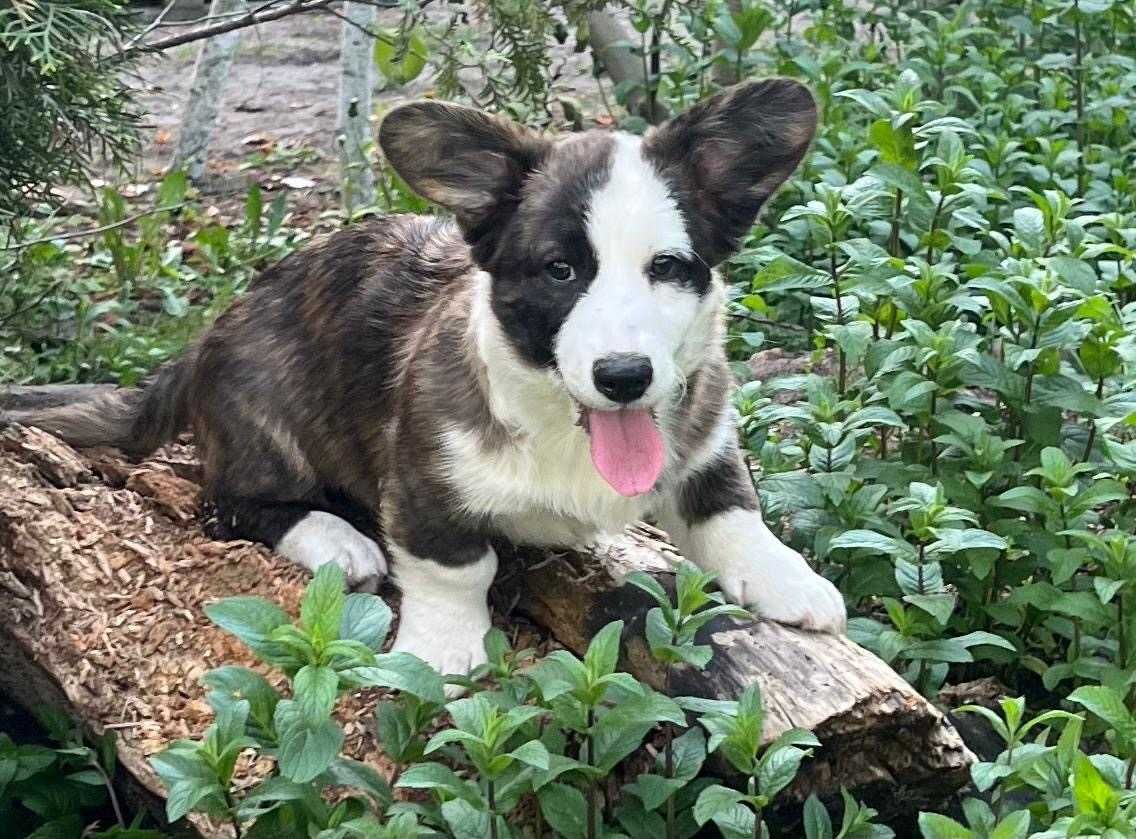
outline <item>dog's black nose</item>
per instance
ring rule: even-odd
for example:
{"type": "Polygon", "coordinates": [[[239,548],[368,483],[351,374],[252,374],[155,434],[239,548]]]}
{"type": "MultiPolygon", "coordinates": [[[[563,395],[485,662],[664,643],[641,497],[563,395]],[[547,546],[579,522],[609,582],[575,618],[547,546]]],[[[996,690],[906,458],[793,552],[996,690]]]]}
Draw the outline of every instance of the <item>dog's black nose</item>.
{"type": "Polygon", "coordinates": [[[613,401],[621,403],[630,403],[642,396],[651,384],[653,373],[650,359],[643,355],[637,354],[624,353],[610,355],[596,361],[593,366],[593,380],[598,391],[613,401]]]}

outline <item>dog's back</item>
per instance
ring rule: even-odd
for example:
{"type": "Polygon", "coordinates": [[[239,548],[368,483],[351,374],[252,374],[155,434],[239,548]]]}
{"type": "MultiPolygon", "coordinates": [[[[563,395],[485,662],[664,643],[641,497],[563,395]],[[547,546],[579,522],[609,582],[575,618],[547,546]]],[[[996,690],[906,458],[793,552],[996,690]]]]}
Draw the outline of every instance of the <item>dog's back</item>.
{"type": "Polygon", "coordinates": [[[440,219],[407,215],[382,218],[345,229],[311,244],[263,272],[243,295],[186,352],[160,369],[141,390],[122,390],[82,405],[9,414],[5,420],[38,425],[78,445],[110,445],[143,454],[192,427],[204,461],[207,493],[228,496],[279,494],[284,486],[297,502],[319,500],[331,487],[370,503],[382,451],[381,436],[394,408],[398,386],[417,335],[433,320],[429,314],[451,302],[473,270],[468,247],[452,224],[440,219]]]}

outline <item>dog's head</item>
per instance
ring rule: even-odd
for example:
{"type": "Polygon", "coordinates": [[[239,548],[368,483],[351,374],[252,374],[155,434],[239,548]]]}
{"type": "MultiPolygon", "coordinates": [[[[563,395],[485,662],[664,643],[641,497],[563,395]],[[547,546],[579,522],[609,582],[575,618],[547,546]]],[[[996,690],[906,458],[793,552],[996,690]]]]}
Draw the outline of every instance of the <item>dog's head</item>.
{"type": "Polygon", "coordinates": [[[661,468],[662,451],[653,416],[677,395],[716,335],[722,293],[710,270],[735,250],[765,201],[793,171],[809,145],[816,127],[816,106],[807,88],[792,80],[775,79],[736,85],[640,137],[597,131],[550,139],[509,121],[450,104],[423,101],[396,108],[383,121],[379,140],[387,159],[416,192],[453,212],[479,264],[491,275],[491,309],[520,361],[556,372],[579,408],[592,437],[597,468],[624,495],[647,491],[661,468]],[[646,446],[636,457],[626,457],[627,439],[646,446]]]}

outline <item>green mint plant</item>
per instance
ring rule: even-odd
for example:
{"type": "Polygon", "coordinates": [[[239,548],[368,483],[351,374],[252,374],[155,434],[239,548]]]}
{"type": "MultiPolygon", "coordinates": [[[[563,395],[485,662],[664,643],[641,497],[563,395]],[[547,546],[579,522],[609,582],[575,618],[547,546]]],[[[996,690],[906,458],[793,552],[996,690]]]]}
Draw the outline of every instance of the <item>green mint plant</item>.
{"type": "Polygon", "coordinates": [[[114,731],[106,731],[92,746],[86,742],[74,721],[60,713],[46,709],[38,714],[38,720],[52,745],[16,744],[7,734],[0,734],[0,816],[9,834],[42,839],[83,836],[92,839],[163,839],[163,832],[142,827],[144,815],[129,816],[115,788],[114,780],[117,764],[116,741],[114,731]]]}
{"type": "Polygon", "coordinates": [[[857,801],[842,787],[841,794],[844,807],[839,830],[835,830],[829,813],[813,793],[805,802],[803,813],[803,826],[806,839],[892,839],[896,834],[890,827],[873,822],[877,815],[877,811],[857,801]]]}
{"type": "Polygon", "coordinates": [[[803,759],[822,744],[809,732],[799,729],[787,730],[767,746],[763,746],[762,737],[765,714],[759,686],[755,684],[746,688],[737,702],[720,703],[717,710],[700,717],[699,721],[709,735],[707,746],[709,752],[719,751],[733,769],[747,779],[745,792],[716,784],[702,789],[694,808],[694,818],[700,826],[712,820],[728,839],[767,839],[770,834],[762,814],[777,794],[792,782],[803,759]]]}
{"type": "MultiPolygon", "coordinates": [[[[657,580],[643,572],[634,572],[625,581],[645,591],[659,604],[647,612],[645,632],[651,654],[664,668],[664,693],[671,694],[672,667],[685,664],[700,669],[706,667],[712,655],[711,646],[695,644],[696,633],[708,623],[718,617],[746,618],[751,616],[745,609],[725,603],[720,594],[705,591],[714,579],[713,575],[702,572],[690,563],[684,561],[677,568],[674,604],[657,580]]],[[[676,765],[674,727],[669,721],[663,727],[665,740],[661,760],[662,775],[643,774],[627,790],[639,797],[646,811],[650,812],[665,804],[665,836],[670,839],[678,836],[675,795],[692,780],[701,766],[705,751],[704,741],[696,728],[688,731],[679,747],[685,758],[676,765]]]]}
{"type": "MultiPolygon", "coordinates": [[[[262,674],[244,667],[230,666],[212,671],[203,678],[217,719],[200,741],[180,740],[151,761],[168,789],[167,816],[173,821],[194,810],[230,821],[238,835],[250,821],[254,830],[271,831],[269,825],[302,824],[317,830],[340,830],[345,837],[379,829],[377,818],[392,801],[388,783],[370,767],[340,755],[344,734],[332,714],[339,697],[350,688],[383,687],[412,695],[420,707],[444,702],[443,678],[422,661],[407,653],[379,653],[390,626],[391,612],[376,595],[346,594],[344,572],[332,563],[320,568],[302,597],[299,622],[272,603],[256,597],[230,597],[206,608],[211,621],[240,638],[262,661],[281,670],[290,684],[291,695],[285,698],[262,674]],[[240,797],[231,785],[238,759],[246,750],[273,759],[273,774],[250,794],[240,797]],[[322,801],[321,790],[342,785],[359,792],[332,806],[322,801]]],[[[409,823],[403,815],[397,814],[395,836],[409,823]]]]}

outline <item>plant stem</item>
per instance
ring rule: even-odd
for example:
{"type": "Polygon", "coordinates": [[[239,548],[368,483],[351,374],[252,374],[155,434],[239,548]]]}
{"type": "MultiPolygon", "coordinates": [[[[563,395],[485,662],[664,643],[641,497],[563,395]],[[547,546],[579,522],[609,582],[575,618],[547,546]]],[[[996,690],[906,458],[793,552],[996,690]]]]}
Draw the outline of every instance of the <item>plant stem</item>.
{"type": "MultiPolygon", "coordinates": [[[[1091,454],[1095,442],[1096,430],[1096,426],[1095,421],[1091,421],[1085,449],[1081,459],[1082,461],[1087,462],[1091,454]]],[[[1096,391],[1096,399],[1102,399],[1103,393],[1104,380],[1101,376],[1098,380],[1096,391]]]]}
{"type": "MultiPolygon", "coordinates": [[[[593,777],[589,777],[587,783],[586,804],[587,808],[586,821],[586,833],[587,839],[596,839],[596,782],[593,777]]],[[[595,718],[594,708],[589,708],[587,714],[587,733],[586,737],[587,757],[586,764],[592,766],[594,758],[594,744],[592,730],[594,726],[595,718]]]]}
{"type": "MultiPolygon", "coordinates": [[[[674,776],[673,738],[674,733],[673,724],[667,721],[664,725],[664,733],[665,741],[664,748],[665,770],[665,777],[671,780],[674,776]]],[[[666,823],[666,839],[676,839],[674,794],[667,797],[665,813],[666,823]]],[[[666,695],[671,696],[671,666],[666,666],[664,674],[664,691],[666,695]]],[[[671,632],[671,643],[676,643],[675,632],[671,632]]]]}
{"type": "Polygon", "coordinates": [[[1084,114],[1084,83],[1083,52],[1081,25],[1081,14],[1079,8],[1079,0],[1073,1],[1074,22],[1075,60],[1075,88],[1077,123],[1078,161],[1078,195],[1083,197],[1087,183],[1087,179],[1085,159],[1086,150],[1085,146],[1086,138],[1084,114]]]}
{"type": "Polygon", "coordinates": [[[236,813],[236,804],[230,791],[227,788],[224,793],[226,806],[228,810],[231,824],[234,830],[235,839],[242,839],[243,834],[239,820],[236,813]]]}
{"type": "Polygon", "coordinates": [[[495,797],[495,784],[493,779],[487,779],[487,796],[489,809],[490,823],[490,839],[498,839],[497,815],[495,797]]]}
{"type": "Polygon", "coordinates": [[[1136,773],[1136,755],[1129,758],[1127,766],[1125,778],[1125,788],[1130,791],[1133,787],[1133,783],[1134,773],[1136,773]]]}
{"type": "Polygon", "coordinates": [[[101,777],[106,788],[111,805],[117,822],[119,826],[125,829],[127,825],[111,779],[108,774],[102,766],[98,759],[93,759],[92,764],[101,777]]]}
{"type": "Polygon", "coordinates": [[[890,234],[889,236],[888,249],[889,254],[894,257],[899,257],[900,233],[900,216],[902,208],[903,192],[901,189],[896,189],[890,234]]]}
{"type": "MultiPolygon", "coordinates": [[[[840,283],[836,257],[836,244],[835,240],[830,243],[830,273],[834,288],[835,305],[837,324],[843,324],[843,312],[840,283]]],[[[847,362],[845,353],[843,348],[838,346],[838,361],[839,365],[838,378],[838,391],[841,396],[845,394],[847,377],[847,362]]]]}
{"type": "Polygon", "coordinates": [[[939,218],[942,211],[946,196],[945,191],[942,191],[931,221],[926,258],[928,264],[932,263],[934,251],[934,234],[937,228],[939,218]]]}
{"type": "Polygon", "coordinates": [[[1125,612],[1125,595],[1122,589],[1117,596],[1118,638],[1118,650],[1119,664],[1121,668],[1126,668],[1128,659],[1128,647],[1127,630],[1125,624],[1126,617],[1125,612]]]}

